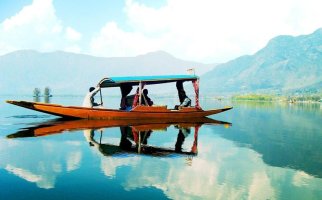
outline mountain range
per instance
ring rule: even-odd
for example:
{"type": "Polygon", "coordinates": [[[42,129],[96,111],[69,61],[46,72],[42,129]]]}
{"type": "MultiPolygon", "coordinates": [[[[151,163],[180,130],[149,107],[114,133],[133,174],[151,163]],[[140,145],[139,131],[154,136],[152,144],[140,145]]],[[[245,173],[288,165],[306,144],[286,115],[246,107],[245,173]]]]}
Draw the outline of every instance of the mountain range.
{"type": "Polygon", "coordinates": [[[265,47],[257,52],[253,55],[242,56],[226,63],[218,65],[212,70],[202,76],[202,88],[209,93],[233,93],[256,92],[266,92],[283,93],[306,89],[308,88],[318,90],[322,88],[322,28],[317,30],[313,33],[308,35],[303,35],[295,37],[291,36],[279,36],[271,39],[265,47]]]}
{"type": "MultiPolygon", "coordinates": [[[[201,76],[200,88],[202,92],[208,95],[244,93],[248,92],[281,93],[309,89],[319,91],[322,87],[322,29],[318,29],[313,34],[297,36],[279,36],[271,39],[265,47],[252,55],[246,55],[222,64],[206,64],[178,59],[166,52],[159,51],[133,57],[98,57],[82,54],[69,53],[60,51],[46,53],[42,53],[32,50],[22,50],[9,53],[0,57],[0,94],[28,95],[32,94],[33,89],[37,87],[41,88],[50,87],[53,94],[84,94],[90,86],[95,86],[103,77],[119,76],[185,74],[187,69],[195,68],[196,74],[201,76]]],[[[157,91],[160,92],[167,92],[167,88],[157,91]]]]}
{"type": "Polygon", "coordinates": [[[88,55],[69,53],[60,51],[47,53],[42,53],[31,50],[21,50],[0,56],[0,94],[19,94],[26,95],[31,94],[35,87],[41,88],[50,87],[53,94],[85,94],[90,86],[95,86],[103,77],[119,76],[154,75],[179,74],[185,74],[187,69],[194,68],[200,73],[204,73],[212,68],[217,64],[206,64],[178,59],[167,53],[162,51],[154,52],[134,57],[116,57],[110,58],[100,57],[96,57],[88,55]]]}

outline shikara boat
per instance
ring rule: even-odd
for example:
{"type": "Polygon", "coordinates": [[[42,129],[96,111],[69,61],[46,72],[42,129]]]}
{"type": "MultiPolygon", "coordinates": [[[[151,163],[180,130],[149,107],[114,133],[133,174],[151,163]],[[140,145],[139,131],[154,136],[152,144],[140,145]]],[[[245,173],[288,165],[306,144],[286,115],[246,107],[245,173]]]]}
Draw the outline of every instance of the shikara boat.
{"type": "Polygon", "coordinates": [[[222,109],[203,110],[199,104],[199,77],[195,75],[169,75],[165,76],[149,76],[127,77],[116,77],[104,78],[97,84],[100,88],[101,103],[103,105],[101,88],[119,87],[121,91],[121,109],[95,108],[89,108],[78,106],[66,106],[54,104],[43,103],[23,101],[18,101],[8,100],[5,102],[12,104],[33,110],[42,112],[66,118],[100,119],[111,119],[116,120],[121,119],[166,119],[199,118],[223,112],[232,109],[232,107],[220,108],[222,109]],[[188,107],[178,107],[178,109],[170,109],[166,106],[162,105],[162,106],[155,105],[151,106],[146,105],[142,105],[142,93],[144,86],[148,85],[168,83],[172,82],[177,83],[177,87],[185,81],[192,81],[195,91],[195,105],[188,107]],[[134,85],[138,87],[134,96],[137,101],[134,101],[130,110],[124,110],[122,104],[125,104],[127,98],[131,91],[134,85]]]}

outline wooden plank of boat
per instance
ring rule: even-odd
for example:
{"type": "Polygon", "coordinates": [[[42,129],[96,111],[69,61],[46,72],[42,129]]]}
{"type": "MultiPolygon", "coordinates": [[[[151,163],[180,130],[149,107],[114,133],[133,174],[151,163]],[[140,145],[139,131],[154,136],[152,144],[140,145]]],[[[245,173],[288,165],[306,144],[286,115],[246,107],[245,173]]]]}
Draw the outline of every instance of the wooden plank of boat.
{"type": "Polygon", "coordinates": [[[164,106],[138,106],[130,111],[119,110],[113,109],[91,108],[82,107],[76,106],[64,106],[56,104],[40,103],[36,102],[20,101],[9,100],[5,102],[15,105],[19,106],[33,110],[50,114],[62,117],[71,118],[96,119],[153,119],[168,118],[172,119],[177,118],[198,118],[205,117],[211,115],[216,114],[232,109],[232,107],[210,110],[204,110],[193,107],[183,108],[179,110],[174,110],[168,109],[164,106]]]}

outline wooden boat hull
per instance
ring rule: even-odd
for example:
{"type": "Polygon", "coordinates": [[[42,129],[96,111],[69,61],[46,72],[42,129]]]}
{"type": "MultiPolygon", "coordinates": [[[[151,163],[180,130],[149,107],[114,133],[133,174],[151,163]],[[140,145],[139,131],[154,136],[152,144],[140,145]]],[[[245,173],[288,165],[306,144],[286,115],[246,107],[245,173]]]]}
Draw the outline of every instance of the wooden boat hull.
{"type": "Polygon", "coordinates": [[[199,109],[192,107],[183,108],[179,110],[170,110],[163,106],[138,106],[130,111],[119,110],[113,109],[89,108],[74,106],[64,106],[56,104],[51,104],[34,102],[22,101],[15,101],[9,100],[5,102],[15,105],[33,110],[50,114],[66,118],[98,119],[157,119],[168,119],[191,118],[200,118],[219,113],[232,109],[232,107],[222,108],[223,109],[205,110],[199,109]]]}

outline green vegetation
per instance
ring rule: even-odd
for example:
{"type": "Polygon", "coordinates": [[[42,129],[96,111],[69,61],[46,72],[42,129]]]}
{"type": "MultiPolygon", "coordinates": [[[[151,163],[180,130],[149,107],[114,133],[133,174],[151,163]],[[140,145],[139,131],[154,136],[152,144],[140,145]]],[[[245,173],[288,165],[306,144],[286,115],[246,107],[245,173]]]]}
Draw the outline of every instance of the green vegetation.
{"type": "Polygon", "coordinates": [[[232,100],[239,101],[287,101],[292,103],[297,102],[321,102],[322,97],[322,93],[320,92],[321,93],[311,94],[295,94],[286,96],[269,94],[250,94],[236,95],[232,96],[232,100]]]}
{"type": "Polygon", "coordinates": [[[39,88],[35,88],[33,91],[33,96],[35,97],[39,97],[41,92],[40,93],[40,89],[39,88]]]}
{"type": "Polygon", "coordinates": [[[53,96],[49,93],[51,93],[51,89],[49,87],[45,87],[43,95],[41,95],[41,92],[39,88],[34,88],[33,93],[33,97],[39,97],[43,96],[47,97],[51,97],[53,96]]]}
{"type": "Polygon", "coordinates": [[[44,95],[49,97],[53,95],[50,94],[50,90],[51,91],[49,87],[45,87],[44,91],[44,95]]]}
{"type": "Polygon", "coordinates": [[[276,97],[272,95],[266,94],[246,94],[242,95],[238,95],[232,96],[232,100],[243,100],[260,101],[272,101],[277,98],[276,97]]]}
{"type": "Polygon", "coordinates": [[[321,101],[322,97],[322,95],[316,95],[304,96],[305,95],[301,96],[292,97],[293,100],[298,101],[302,101],[300,102],[305,101],[310,101],[317,102],[321,101]]]}

